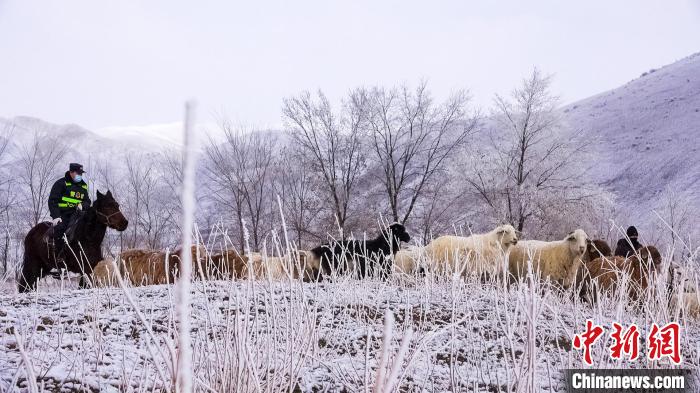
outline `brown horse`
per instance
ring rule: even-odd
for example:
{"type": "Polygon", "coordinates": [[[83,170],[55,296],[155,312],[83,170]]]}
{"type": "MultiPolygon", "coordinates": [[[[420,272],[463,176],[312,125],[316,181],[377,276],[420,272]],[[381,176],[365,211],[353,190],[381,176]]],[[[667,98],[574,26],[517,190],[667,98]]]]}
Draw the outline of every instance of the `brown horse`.
{"type": "Polygon", "coordinates": [[[82,274],[80,281],[80,288],[86,287],[85,274],[90,274],[97,263],[103,259],[101,245],[108,227],[121,231],[127,228],[128,222],[119,209],[119,205],[114,199],[110,191],[104,194],[97,191],[97,197],[92,206],[83,212],[73,225],[71,238],[69,244],[64,245],[63,260],[56,260],[52,244],[53,228],[50,222],[43,222],[38,224],[28,232],[24,240],[25,250],[22,271],[18,287],[20,293],[35,289],[37,280],[49,274],[54,269],[65,269],[70,272],[82,274]]]}

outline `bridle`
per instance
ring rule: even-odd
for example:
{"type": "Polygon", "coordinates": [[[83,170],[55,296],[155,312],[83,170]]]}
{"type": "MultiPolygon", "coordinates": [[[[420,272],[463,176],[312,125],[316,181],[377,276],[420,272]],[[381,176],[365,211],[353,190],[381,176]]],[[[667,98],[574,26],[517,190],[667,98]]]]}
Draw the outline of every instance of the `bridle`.
{"type": "Polygon", "coordinates": [[[108,215],[105,214],[97,210],[95,210],[96,214],[97,214],[100,216],[104,217],[105,221],[105,225],[106,225],[109,227],[111,227],[110,218],[115,215],[122,213],[118,210],[108,215]]]}

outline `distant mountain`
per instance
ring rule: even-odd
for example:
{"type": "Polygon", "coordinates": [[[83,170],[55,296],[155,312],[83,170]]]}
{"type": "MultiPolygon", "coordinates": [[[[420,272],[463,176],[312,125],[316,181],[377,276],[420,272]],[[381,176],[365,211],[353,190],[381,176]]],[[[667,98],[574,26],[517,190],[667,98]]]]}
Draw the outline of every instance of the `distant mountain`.
{"type": "Polygon", "coordinates": [[[94,131],[99,135],[105,138],[127,144],[139,146],[145,149],[153,150],[157,150],[165,148],[181,148],[183,141],[183,127],[181,123],[168,123],[163,124],[144,126],[119,126],[102,128],[94,131]]]}
{"type": "Polygon", "coordinates": [[[24,116],[18,116],[10,119],[0,118],[0,132],[10,131],[10,151],[15,157],[22,147],[30,143],[36,133],[58,137],[67,147],[65,158],[68,161],[88,160],[91,156],[105,156],[118,157],[129,151],[145,151],[153,152],[162,150],[165,144],[159,143],[147,135],[143,135],[140,141],[131,139],[126,136],[112,135],[104,136],[74,124],[68,124],[62,125],[50,123],[40,119],[24,116]]]}
{"type": "Polygon", "coordinates": [[[617,195],[619,205],[631,215],[631,220],[640,219],[658,205],[659,196],[668,187],[676,187],[694,194],[695,207],[700,209],[700,52],[662,68],[649,70],[636,79],[620,87],[574,103],[563,108],[569,126],[574,130],[581,133],[590,141],[594,166],[591,175],[596,182],[605,186],[617,195]]]}

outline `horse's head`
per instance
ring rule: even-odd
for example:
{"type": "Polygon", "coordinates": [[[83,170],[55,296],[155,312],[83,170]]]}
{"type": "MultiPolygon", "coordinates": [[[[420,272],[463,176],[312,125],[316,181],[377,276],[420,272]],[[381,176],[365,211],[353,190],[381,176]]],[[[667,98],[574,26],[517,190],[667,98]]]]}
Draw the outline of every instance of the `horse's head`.
{"type": "Polygon", "coordinates": [[[124,216],[120,210],[119,205],[112,195],[109,189],[106,194],[102,194],[98,189],[97,194],[97,197],[93,205],[97,216],[98,221],[105,225],[118,231],[124,231],[128,225],[128,221],[124,216]]]}

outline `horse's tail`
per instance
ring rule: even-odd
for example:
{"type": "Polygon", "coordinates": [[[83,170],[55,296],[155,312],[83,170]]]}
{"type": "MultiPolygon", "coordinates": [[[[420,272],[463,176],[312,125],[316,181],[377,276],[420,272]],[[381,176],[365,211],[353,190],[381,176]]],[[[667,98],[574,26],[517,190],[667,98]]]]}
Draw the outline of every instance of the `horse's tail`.
{"type": "Polygon", "coordinates": [[[17,278],[18,287],[18,291],[21,293],[27,292],[34,288],[33,286],[35,279],[32,274],[34,269],[31,268],[31,262],[27,252],[26,241],[25,242],[25,247],[21,269],[19,270],[17,278]]]}
{"type": "Polygon", "coordinates": [[[41,223],[29,231],[25,237],[24,242],[24,252],[21,269],[17,278],[19,293],[26,292],[34,289],[37,281],[41,275],[42,267],[41,260],[34,256],[37,247],[41,246],[36,244],[35,245],[37,237],[41,239],[45,230],[40,232],[37,236],[42,223],[41,223]]]}

